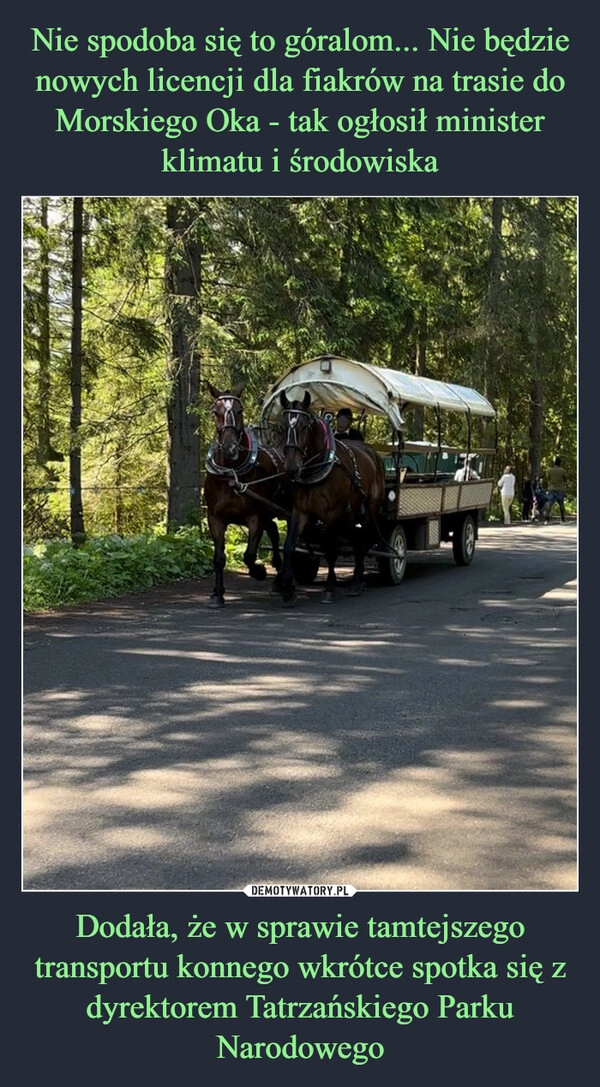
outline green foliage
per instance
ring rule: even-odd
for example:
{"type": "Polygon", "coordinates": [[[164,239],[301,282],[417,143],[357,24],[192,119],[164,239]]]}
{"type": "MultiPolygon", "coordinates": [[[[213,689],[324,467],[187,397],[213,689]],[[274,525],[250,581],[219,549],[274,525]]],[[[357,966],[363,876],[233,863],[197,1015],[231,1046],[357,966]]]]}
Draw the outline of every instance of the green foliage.
{"type": "MultiPolygon", "coordinates": [[[[71,235],[72,199],[34,196],[23,201],[23,387],[24,541],[68,535],[70,528],[70,452],[81,452],[81,481],[86,533],[91,537],[136,536],[167,520],[174,495],[193,487],[192,509],[200,511],[197,471],[215,431],[205,380],[223,389],[244,379],[245,423],[256,422],[262,398],[274,380],[296,363],[329,351],[442,380],[473,386],[489,397],[497,408],[498,464],[515,463],[518,486],[527,469],[543,472],[560,453],[574,495],[577,481],[577,398],[576,303],[577,203],[569,197],[328,198],[178,198],[189,242],[199,251],[199,275],[182,302],[190,303],[191,341],[198,352],[185,411],[172,411],[172,362],[178,357],[169,320],[167,199],[158,197],[85,197],[82,420],[75,439],[70,430],[71,235]],[[195,478],[175,478],[182,458],[171,458],[183,433],[195,478]]],[[[435,421],[411,414],[405,437],[435,434],[435,421]]],[[[238,562],[245,547],[244,533],[228,533],[228,562],[238,562]]]]}
{"type": "MultiPolygon", "coordinates": [[[[234,525],[230,525],[227,530],[225,543],[226,563],[229,568],[245,568],[243,557],[248,545],[248,534],[247,529],[234,525]]],[[[258,550],[259,561],[269,561],[271,556],[271,546],[266,535],[264,535],[258,550]]],[[[287,528],[285,521],[277,521],[280,534],[283,541],[287,528]]]]}
{"type": "Polygon", "coordinates": [[[93,538],[75,550],[69,541],[57,540],[26,547],[23,560],[23,590],[25,611],[43,610],[117,596],[150,588],[154,585],[181,579],[203,577],[212,567],[212,544],[209,538],[200,536],[199,529],[181,529],[174,533],[141,535],[127,539],[114,535],[93,538]]]}

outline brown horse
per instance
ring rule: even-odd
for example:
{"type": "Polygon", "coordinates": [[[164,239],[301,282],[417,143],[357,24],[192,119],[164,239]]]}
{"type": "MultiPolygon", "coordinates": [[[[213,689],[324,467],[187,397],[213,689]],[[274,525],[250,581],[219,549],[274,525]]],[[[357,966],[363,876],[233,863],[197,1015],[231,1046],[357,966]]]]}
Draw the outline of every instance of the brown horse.
{"type": "Polygon", "coordinates": [[[250,576],[257,580],[264,580],[267,575],[265,566],[257,561],[257,553],[264,532],[270,539],[272,550],[272,563],[278,573],[275,582],[276,588],[282,563],[279,532],[274,516],[285,516],[281,503],[283,499],[283,456],[277,450],[259,445],[255,433],[244,425],[241,397],[243,385],[231,390],[220,391],[207,382],[213,401],[211,410],[215,420],[217,436],[210,447],[206,459],[206,476],[204,497],[207,508],[208,525],[214,546],[213,564],[215,573],[214,589],[209,602],[210,607],[219,608],[224,606],[225,537],[228,526],[234,524],[248,528],[248,545],[243,557],[250,576]]]}
{"type": "Polygon", "coordinates": [[[295,599],[293,575],[293,555],[300,538],[309,544],[318,541],[327,562],[328,572],[323,599],[328,603],[334,599],[336,584],[335,564],[343,540],[351,546],[354,557],[354,570],[347,589],[350,595],[359,595],[363,588],[364,563],[368,551],[378,533],[378,518],[385,496],[384,468],[381,459],[371,447],[361,442],[334,439],[330,424],[310,411],[311,396],[307,391],[303,400],[289,401],[284,391],[280,395],[284,438],[284,466],[290,482],[291,510],[283,553],[281,588],[283,604],[290,605],[295,599]]]}

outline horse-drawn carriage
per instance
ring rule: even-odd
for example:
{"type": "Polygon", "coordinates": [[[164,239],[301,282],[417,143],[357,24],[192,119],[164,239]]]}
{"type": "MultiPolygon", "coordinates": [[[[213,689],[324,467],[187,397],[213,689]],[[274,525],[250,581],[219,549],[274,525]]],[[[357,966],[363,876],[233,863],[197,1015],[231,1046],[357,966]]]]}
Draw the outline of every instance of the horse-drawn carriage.
{"type": "MultiPolygon", "coordinates": [[[[259,495],[252,481],[246,485],[235,467],[236,484],[229,479],[230,489],[247,499],[255,494],[264,514],[287,521],[287,533],[278,585],[285,603],[293,600],[293,583],[312,584],[323,561],[329,566],[324,598],[331,599],[335,588],[335,562],[341,557],[354,556],[354,569],[348,591],[361,592],[365,563],[375,559],[383,581],[395,585],[403,580],[409,551],[433,551],[450,542],[456,564],[466,566],[473,560],[481,511],[489,507],[493,485],[492,469],[497,437],[489,434],[496,414],[490,403],[474,389],[420,377],[332,355],[324,355],[289,369],[265,394],[257,427],[245,429],[245,443],[270,452],[272,493],[259,495]],[[356,415],[364,441],[335,439],[332,424],[340,407],[350,408],[356,415]],[[411,428],[429,436],[426,440],[409,440],[411,428]]],[[[207,461],[208,472],[214,471],[214,445],[207,461]]]]}

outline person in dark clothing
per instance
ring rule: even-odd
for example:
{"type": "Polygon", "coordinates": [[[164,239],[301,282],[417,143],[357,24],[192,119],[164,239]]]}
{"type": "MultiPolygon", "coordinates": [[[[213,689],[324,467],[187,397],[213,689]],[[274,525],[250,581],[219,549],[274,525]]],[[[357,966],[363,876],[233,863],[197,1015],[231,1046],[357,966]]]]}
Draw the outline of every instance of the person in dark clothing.
{"type": "Polygon", "coordinates": [[[530,476],[523,479],[521,495],[522,503],[522,521],[525,522],[530,520],[533,508],[533,481],[530,476]]]}
{"type": "Polygon", "coordinates": [[[534,475],[533,482],[533,520],[542,521],[542,512],[545,506],[547,497],[544,489],[542,485],[542,481],[540,477],[534,475]]]}
{"type": "Polygon", "coordinates": [[[544,523],[548,525],[552,509],[555,502],[557,503],[560,511],[561,522],[565,523],[565,508],[564,503],[565,499],[566,479],[566,475],[561,465],[560,457],[557,456],[547,474],[547,502],[544,511],[544,523]]]}
{"type": "Polygon", "coordinates": [[[350,409],[346,408],[342,408],[337,412],[336,421],[336,427],[334,433],[335,439],[348,440],[363,440],[363,436],[358,428],[352,426],[353,417],[350,409]]]}

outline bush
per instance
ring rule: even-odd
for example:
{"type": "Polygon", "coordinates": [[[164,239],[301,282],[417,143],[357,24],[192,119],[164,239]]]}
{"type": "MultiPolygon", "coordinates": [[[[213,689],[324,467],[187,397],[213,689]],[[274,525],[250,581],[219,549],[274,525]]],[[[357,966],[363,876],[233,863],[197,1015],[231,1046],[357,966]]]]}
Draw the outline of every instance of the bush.
{"type": "Polygon", "coordinates": [[[202,536],[197,526],[166,533],[142,535],[129,538],[112,535],[92,538],[76,549],[68,540],[56,540],[25,547],[23,561],[23,605],[25,611],[41,610],[117,596],[141,590],[170,581],[203,576],[212,568],[213,543],[208,536],[202,536]]]}

